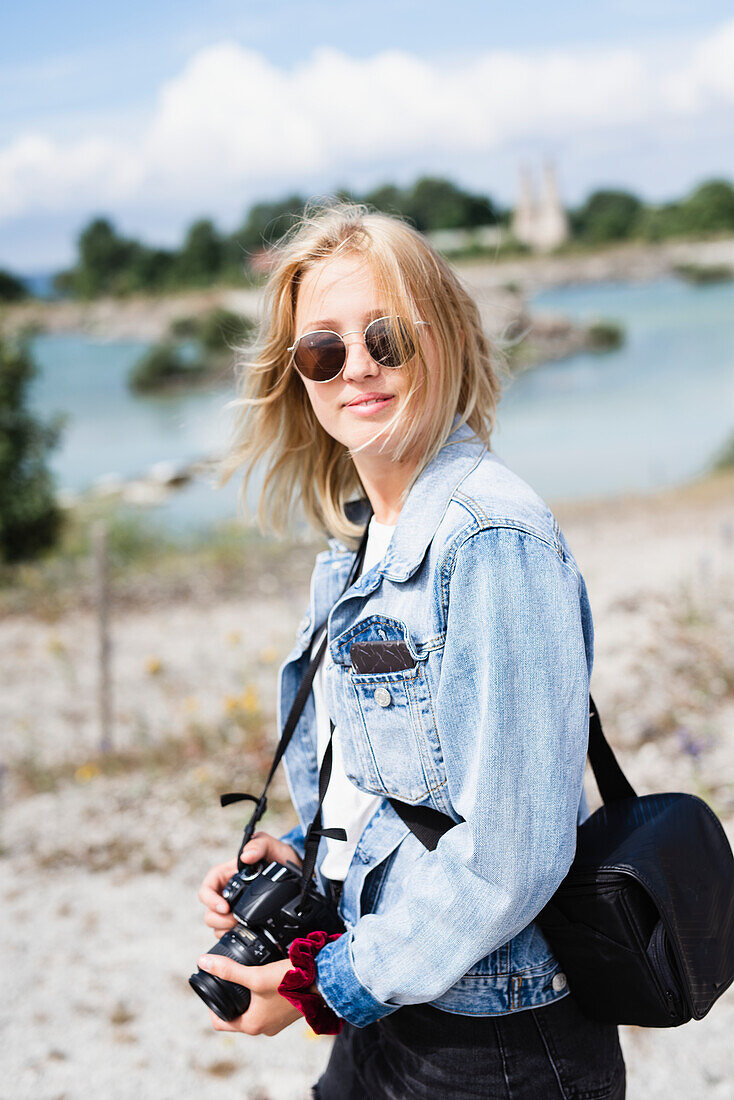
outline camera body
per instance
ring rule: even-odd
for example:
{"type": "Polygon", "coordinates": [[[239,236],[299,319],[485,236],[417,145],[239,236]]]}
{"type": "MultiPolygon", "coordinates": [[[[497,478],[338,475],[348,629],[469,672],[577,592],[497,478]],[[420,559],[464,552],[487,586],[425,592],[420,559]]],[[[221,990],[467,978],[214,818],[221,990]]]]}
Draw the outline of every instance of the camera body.
{"type": "MultiPolygon", "coordinates": [[[[294,939],[318,930],[329,933],[342,932],[344,928],[333,903],[310,884],[304,892],[300,869],[291,863],[282,864],[272,861],[247,866],[233,875],[222,890],[222,894],[237,922],[207,953],[224,955],[243,965],[262,965],[285,958],[294,939]]],[[[189,983],[200,998],[224,1021],[232,1020],[246,1011],[250,1001],[250,991],[246,988],[199,970],[189,978],[189,983]]]]}

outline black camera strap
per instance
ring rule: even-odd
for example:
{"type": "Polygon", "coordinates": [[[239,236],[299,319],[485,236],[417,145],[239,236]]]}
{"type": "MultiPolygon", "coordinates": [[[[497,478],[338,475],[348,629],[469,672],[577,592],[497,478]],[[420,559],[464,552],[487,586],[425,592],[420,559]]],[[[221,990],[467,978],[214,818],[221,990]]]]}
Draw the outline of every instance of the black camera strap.
{"type": "MultiPolygon", "coordinates": [[[[327,646],[328,632],[324,629],[324,635],[305,672],[284,725],[268,776],[259,799],[252,794],[236,792],[225,794],[219,798],[222,807],[241,801],[251,801],[255,803],[255,807],[245,829],[237,858],[238,870],[243,869],[242,851],[253,835],[256,826],[267,808],[267,791],[279,764],[293,735],[310,692],[318,668],[327,646]]],[[[330,738],[322,761],[319,776],[319,800],[316,813],[306,835],[306,858],[303,865],[304,892],[307,887],[314,869],[319,840],[323,836],[333,839],[347,840],[344,829],[322,830],[321,811],[332,768],[334,725],[332,721],[330,738]]],[[[365,529],[340,597],[349,589],[359,574],[365,554],[368,535],[368,524],[365,529]]],[[[328,617],[313,634],[314,639],[328,622],[328,617]]]]}
{"type": "Polygon", "coordinates": [[[319,798],[316,812],[313,819],[306,832],[304,847],[305,851],[301,874],[303,888],[302,899],[307,890],[314,872],[321,837],[343,841],[347,841],[347,832],[342,828],[334,828],[324,829],[322,823],[322,807],[331,776],[333,759],[333,739],[335,728],[333,721],[330,721],[330,736],[320,765],[318,790],[319,798]]]}

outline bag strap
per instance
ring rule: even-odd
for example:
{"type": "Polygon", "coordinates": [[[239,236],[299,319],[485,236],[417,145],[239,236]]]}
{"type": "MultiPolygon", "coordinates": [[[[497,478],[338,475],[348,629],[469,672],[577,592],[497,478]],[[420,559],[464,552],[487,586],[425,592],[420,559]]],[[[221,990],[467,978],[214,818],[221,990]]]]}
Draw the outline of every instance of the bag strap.
{"type": "MultiPolygon", "coordinates": [[[[237,858],[238,870],[243,869],[242,851],[251,838],[257,824],[267,808],[267,791],[279,764],[294,733],[312,686],[313,681],[327,645],[328,634],[325,630],[323,638],[316,652],[310,661],[299,687],[288,715],[263,789],[259,799],[250,794],[235,792],[220,796],[220,805],[224,807],[233,803],[246,800],[254,802],[255,807],[244,831],[237,858]]],[[[366,526],[346,581],[339,598],[347,591],[358,575],[365,555],[369,527],[366,526]]],[[[308,832],[315,836],[321,825],[321,807],[326,787],[320,795],[316,816],[308,832]]],[[[329,756],[328,769],[329,775],[331,770],[331,737],[327,750],[329,756]]],[[[328,617],[313,634],[314,639],[328,622],[328,617]]],[[[346,834],[340,836],[333,839],[346,839],[346,834]]],[[[329,830],[321,835],[331,835],[329,830]]]]}
{"type": "Polygon", "coordinates": [[[636,793],[624,773],[611,746],[604,735],[599,714],[591,693],[589,697],[590,713],[588,757],[602,801],[607,804],[636,797],[636,793]]]}
{"type": "MultiPolygon", "coordinates": [[[[603,732],[600,718],[593,697],[589,693],[589,734],[588,757],[603,802],[607,804],[636,796],[603,732]]],[[[441,836],[458,822],[431,807],[410,805],[394,798],[387,799],[401,819],[428,850],[434,850],[441,836]]]]}

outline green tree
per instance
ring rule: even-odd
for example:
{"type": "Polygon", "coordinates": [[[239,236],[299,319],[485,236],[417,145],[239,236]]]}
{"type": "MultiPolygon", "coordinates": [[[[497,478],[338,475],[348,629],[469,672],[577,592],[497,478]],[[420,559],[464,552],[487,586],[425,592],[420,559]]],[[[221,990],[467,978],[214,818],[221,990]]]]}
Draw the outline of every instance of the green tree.
{"type": "Polygon", "coordinates": [[[130,290],[162,290],[175,282],[175,275],[176,255],[173,251],[136,245],[132,252],[128,269],[126,273],[130,290]]]}
{"type": "Polygon", "coordinates": [[[13,302],[18,301],[28,296],[28,292],[26,287],[22,281],[8,271],[0,269],[0,302],[13,302]]]}
{"type": "Polygon", "coordinates": [[[213,281],[221,272],[224,256],[224,247],[222,239],[211,221],[207,219],[200,219],[191,225],[186,235],[183,245],[176,262],[176,271],[183,281],[201,284],[213,281]]]}
{"type": "Polygon", "coordinates": [[[643,207],[641,201],[631,193],[619,190],[599,190],[592,193],[581,208],[575,214],[572,223],[578,235],[592,243],[599,243],[630,238],[637,232],[643,207]]]}
{"type": "Polygon", "coordinates": [[[37,370],[25,345],[0,339],[0,560],[10,563],[32,558],[55,543],[61,530],[62,514],[56,502],[51,474],[47,464],[48,454],[58,443],[62,425],[60,419],[47,423],[42,422],[28,410],[28,388],[37,370]]]}
{"type": "Polygon", "coordinates": [[[123,286],[125,273],[135,253],[136,243],[121,237],[110,220],[105,217],[96,217],[81,232],[77,241],[78,260],[74,268],[57,274],[53,282],[57,290],[82,297],[91,297],[105,293],[115,293],[123,286]]]}
{"type": "Polygon", "coordinates": [[[425,231],[460,227],[462,211],[461,197],[456,188],[447,180],[429,177],[423,177],[416,182],[406,197],[405,212],[419,230],[425,231]]]}
{"type": "Polygon", "coordinates": [[[707,233],[734,230],[734,186],[726,180],[714,179],[703,183],[696,188],[682,205],[681,213],[687,232],[694,233],[707,233]]]}
{"type": "Polygon", "coordinates": [[[432,177],[423,177],[416,182],[405,198],[405,212],[420,231],[445,229],[468,228],[496,222],[496,212],[489,198],[469,194],[447,179],[432,177]]]}
{"type": "Polygon", "coordinates": [[[257,251],[274,243],[287,232],[302,213],[306,200],[298,194],[291,194],[281,200],[257,203],[250,208],[245,222],[239,231],[233,234],[228,243],[229,255],[235,257],[240,264],[245,253],[257,251]]]}
{"type": "Polygon", "coordinates": [[[384,184],[364,194],[362,201],[381,211],[392,214],[396,213],[403,214],[405,210],[405,193],[394,184],[384,184]]]}
{"type": "Polygon", "coordinates": [[[80,289],[83,294],[97,294],[101,292],[114,291],[121,274],[128,264],[133,254],[134,244],[118,235],[111,221],[106,218],[95,218],[81,233],[78,244],[79,260],[77,267],[80,289]]]}
{"type": "Polygon", "coordinates": [[[643,238],[653,241],[657,241],[683,233],[683,218],[681,214],[682,204],[677,202],[654,205],[645,207],[640,218],[640,233],[643,238]]]}
{"type": "Polygon", "coordinates": [[[385,184],[366,193],[361,200],[387,213],[396,213],[409,218],[418,229],[424,232],[440,229],[469,228],[498,223],[500,213],[489,197],[466,192],[450,180],[440,177],[422,177],[407,189],[401,189],[391,184],[385,184]]]}

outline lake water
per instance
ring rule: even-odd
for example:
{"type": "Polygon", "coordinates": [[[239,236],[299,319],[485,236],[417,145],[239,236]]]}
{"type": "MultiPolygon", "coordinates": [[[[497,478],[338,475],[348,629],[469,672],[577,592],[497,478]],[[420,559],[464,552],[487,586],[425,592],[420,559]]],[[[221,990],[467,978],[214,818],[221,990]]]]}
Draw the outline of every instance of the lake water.
{"type": "Polygon", "coordinates": [[[631,490],[647,490],[684,481],[703,471],[734,430],[734,283],[694,288],[679,280],[670,279],[644,284],[600,284],[558,289],[539,295],[534,301],[535,310],[553,311],[586,321],[598,317],[620,321],[626,332],[626,344],[619,350],[601,355],[585,354],[543,366],[518,377],[502,402],[494,445],[498,454],[548,498],[573,498],[631,490]]]}
{"type": "MultiPolygon", "coordinates": [[[[558,312],[582,321],[597,317],[620,321],[627,335],[622,349],[601,355],[583,354],[518,375],[502,398],[494,442],[495,451],[549,501],[654,488],[681,482],[703,471],[734,430],[734,288],[731,283],[695,288],[672,278],[644,284],[599,284],[553,289],[534,298],[535,310],[558,312]]],[[[161,460],[182,463],[221,451],[228,437],[232,413],[224,407],[234,393],[223,388],[159,397],[133,395],[126,386],[127,373],[147,345],[130,343],[98,343],[82,337],[40,335],[33,340],[33,353],[42,371],[33,388],[33,402],[41,413],[64,412],[70,416],[52,463],[58,486],[80,491],[107,473],[133,478],[161,460]]],[[[219,491],[201,479],[150,512],[170,527],[183,529],[236,515],[236,479],[219,491]]]]}

